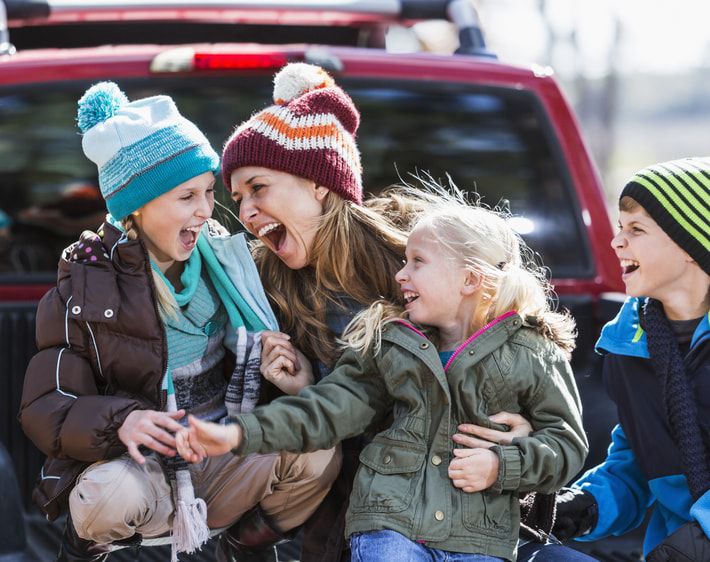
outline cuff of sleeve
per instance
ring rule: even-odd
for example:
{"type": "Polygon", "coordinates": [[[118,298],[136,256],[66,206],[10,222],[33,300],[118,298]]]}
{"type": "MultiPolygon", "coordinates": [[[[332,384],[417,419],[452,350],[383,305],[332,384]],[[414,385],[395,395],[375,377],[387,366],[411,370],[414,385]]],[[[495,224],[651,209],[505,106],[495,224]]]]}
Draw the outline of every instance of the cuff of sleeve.
{"type": "Polygon", "coordinates": [[[706,536],[710,538],[710,491],[706,491],[691,507],[690,512],[690,516],[698,522],[706,536]]]}
{"type": "Polygon", "coordinates": [[[520,483],[522,466],[520,450],[514,446],[497,446],[490,449],[498,455],[499,459],[499,468],[497,481],[491,488],[491,490],[499,493],[509,490],[516,490],[520,487],[520,483]]]}
{"type": "Polygon", "coordinates": [[[235,423],[240,425],[242,429],[242,439],[240,445],[231,450],[233,454],[239,456],[245,456],[259,451],[263,442],[263,435],[260,423],[255,415],[251,413],[248,413],[228,418],[228,423],[235,423]]]}

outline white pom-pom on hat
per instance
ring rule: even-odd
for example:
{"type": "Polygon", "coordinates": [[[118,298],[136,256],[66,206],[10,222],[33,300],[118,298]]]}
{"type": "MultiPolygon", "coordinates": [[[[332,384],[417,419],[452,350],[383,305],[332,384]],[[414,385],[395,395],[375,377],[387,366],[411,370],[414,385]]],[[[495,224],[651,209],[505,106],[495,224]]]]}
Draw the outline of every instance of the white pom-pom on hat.
{"type": "Polygon", "coordinates": [[[304,94],[313,90],[330,87],[334,85],[334,81],[327,72],[320,67],[305,63],[290,63],[277,73],[274,79],[274,87],[273,98],[275,103],[279,105],[283,105],[304,94]]]}

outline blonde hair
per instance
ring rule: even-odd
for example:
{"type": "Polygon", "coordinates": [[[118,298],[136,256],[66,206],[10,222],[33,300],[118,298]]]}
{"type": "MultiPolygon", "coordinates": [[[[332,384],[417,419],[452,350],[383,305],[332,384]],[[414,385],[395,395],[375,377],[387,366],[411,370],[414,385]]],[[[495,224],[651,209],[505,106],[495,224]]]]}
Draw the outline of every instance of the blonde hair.
{"type": "MultiPolygon", "coordinates": [[[[568,313],[554,312],[551,308],[552,287],[547,280],[546,270],[535,262],[534,254],[509,224],[508,217],[502,211],[487,208],[479,203],[469,203],[463,193],[452,184],[446,189],[435,183],[430,178],[422,182],[429,191],[428,211],[419,217],[412,229],[425,229],[440,245],[449,258],[456,261],[480,278],[481,285],[478,309],[474,323],[469,329],[471,334],[507,311],[515,310],[527,324],[554,342],[569,356],[574,348],[576,335],[574,321],[568,313]]],[[[373,346],[376,353],[380,346],[382,325],[404,316],[403,308],[393,301],[375,303],[351,322],[343,338],[349,346],[361,351],[373,346]]]]}
{"type": "MultiPolygon", "coordinates": [[[[155,291],[155,296],[159,311],[163,318],[177,318],[179,314],[179,307],[174,297],[172,292],[161,275],[160,275],[151,267],[152,274],[155,291]]],[[[136,240],[139,236],[139,231],[135,223],[134,215],[129,215],[121,221],[121,223],[129,240],[136,240]]]]}
{"type": "Polygon", "coordinates": [[[282,330],[291,335],[293,343],[308,356],[316,358],[331,367],[337,360],[341,352],[337,339],[340,335],[332,333],[326,322],[327,305],[342,306],[338,299],[345,296],[366,307],[380,298],[395,302],[402,298],[394,275],[401,267],[409,224],[424,208],[422,199],[394,191],[390,191],[359,206],[331,192],[324,199],[324,213],[320,216],[313,246],[308,254],[309,266],[296,270],[290,269],[261,242],[254,242],[253,253],[265,290],[280,319],[282,330]]]}

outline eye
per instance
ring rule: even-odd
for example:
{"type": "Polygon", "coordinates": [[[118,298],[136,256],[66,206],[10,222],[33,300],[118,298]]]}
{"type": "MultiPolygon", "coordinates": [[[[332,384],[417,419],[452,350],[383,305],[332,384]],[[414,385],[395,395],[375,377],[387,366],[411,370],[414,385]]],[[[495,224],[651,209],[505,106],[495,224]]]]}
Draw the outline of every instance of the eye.
{"type": "Polygon", "coordinates": [[[190,192],[181,197],[181,200],[187,201],[193,198],[194,196],[195,195],[191,192],[190,192]]]}

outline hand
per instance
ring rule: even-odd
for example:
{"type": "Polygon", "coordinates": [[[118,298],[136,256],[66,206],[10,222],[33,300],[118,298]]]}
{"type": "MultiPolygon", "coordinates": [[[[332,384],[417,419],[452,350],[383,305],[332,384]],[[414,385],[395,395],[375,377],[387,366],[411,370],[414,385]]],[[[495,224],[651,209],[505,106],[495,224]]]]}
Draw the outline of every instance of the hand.
{"type": "Polygon", "coordinates": [[[139,446],[143,445],[170,458],[176,455],[176,444],[173,434],[181,430],[182,426],[176,421],[185,415],[185,411],[181,410],[174,412],[163,412],[151,410],[134,410],[126,418],[118,431],[118,437],[123,442],[132,458],[140,464],[145,464],[145,457],[139,452],[139,446]]]}
{"type": "Polygon", "coordinates": [[[594,497],[591,493],[575,488],[562,488],[556,498],[556,518],[552,531],[554,536],[563,541],[588,534],[597,525],[598,511],[598,506],[594,497]]]}
{"type": "Polygon", "coordinates": [[[515,437],[526,437],[530,435],[533,429],[531,425],[522,415],[505,412],[501,412],[494,415],[490,416],[490,420],[498,424],[503,424],[510,427],[509,431],[500,431],[473,424],[462,424],[458,426],[458,430],[462,433],[453,434],[452,438],[454,442],[465,447],[472,448],[490,448],[498,444],[503,445],[510,445],[515,437]]]}
{"type": "Polygon", "coordinates": [[[240,445],[242,438],[241,426],[237,424],[229,424],[225,425],[202,421],[191,415],[188,416],[189,428],[181,428],[176,437],[176,443],[177,451],[183,459],[190,463],[201,462],[205,457],[223,455],[240,445]]]}
{"type": "Polygon", "coordinates": [[[684,524],[669,536],[660,544],[651,551],[646,558],[646,562],[697,562],[710,560],[710,541],[697,522],[693,521],[684,524]]]}
{"type": "Polygon", "coordinates": [[[279,332],[264,331],[261,337],[262,347],[260,371],[263,377],[271,382],[286,394],[294,395],[307,386],[313,384],[314,378],[310,363],[304,355],[291,343],[289,335],[279,332]]]}
{"type": "Polygon", "coordinates": [[[498,480],[499,458],[494,452],[481,448],[471,449],[452,449],[456,458],[450,463],[448,473],[449,477],[453,482],[454,486],[468,493],[481,491],[489,488],[498,480]]]}

